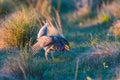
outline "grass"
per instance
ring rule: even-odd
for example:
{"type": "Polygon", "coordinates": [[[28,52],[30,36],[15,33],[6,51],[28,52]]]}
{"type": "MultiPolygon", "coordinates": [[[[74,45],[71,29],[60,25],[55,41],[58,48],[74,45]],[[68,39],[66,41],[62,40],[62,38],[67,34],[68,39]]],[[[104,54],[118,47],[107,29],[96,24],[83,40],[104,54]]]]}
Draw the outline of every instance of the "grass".
{"type": "MultiPolygon", "coordinates": [[[[119,48],[120,43],[118,42],[100,42],[102,43],[97,43],[97,45],[92,48],[89,52],[85,52],[84,54],[71,52],[75,49],[68,53],[64,53],[64,54],[59,52],[55,54],[55,59],[53,62],[50,58],[48,63],[45,59],[44,54],[41,53],[34,57],[30,55],[32,53],[26,50],[20,51],[15,57],[15,53],[10,53],[12,54],[8,56],[7,64],[9,67],[11,71],[12,77],[16,77],[21,79],[19,80],[26,79],[26,80],[33,79],[37,80],[40,79],[48,80],[51,79],[59,79],[57,80],[66,79],[74,79],[76,73],[77,75],[78,80],[84,79],[83,80],[91,78],[92,79],[108,79],[112,80],[113,78],[117,78],[114,76],[117,76],[116,71],[117,71],[116,69],[119,65],[119,55],[120,57],[119,50],[120,46],[119,48]],[[78,66],[77,73],[76,71],[76,64],[78,64],[78,66]],[[79,59],[79,60],[77,63],[76,61],[79,59]],[[15,73],[17,74],[14,74],[15,73]]],[[[76,50],[75,50],[76,52],[78,51],[76,50]]],[[[76,48],[77,50],[77,47],[76,48]]]]}
{"type": "MultiPolygon", "coordinates": [[[[37,24],[38,26],[38,18],[39,18],[43,17],[52,19],[54,16],[54,12],[53,14],[51,10],[46,13],[45,14],[46,7],[43,6],[41,9],[40,5],[38,5],[37,9],[43,12],[36,13],[36,11],[31,8],[28,9],[24,8],[22,10],[18,10],[11,14],[11,16],[6,19],[1,25],[0,30],[0,37],[0,43],[5,42],[6,46],[3,43],[4,47],[5,48],[0,48],[0,79],[17,80],[62,80],[60,79],[67,80],[119,80],[120,74],[120,58],[119,60],[120,54],[120,43],[119,39],[118,39],[113,36],[112,37],[107,35],[109,31],[109,29],[114,21],[113,16],[116,20],[117,17],[112,15],[108,13],[104,9],[99,12],[94,12],[97,14],[96,16],[91,18],[88,13],[86,16],[79,17],[79,15],[76,15],[76,17],[81,19],[73,19],[69,13],[74,10],[69,8],[66,4],[69,4],[63,0],[61,3],[62,5],[60,14],[62,20],[62,24],[63,32],[66,38],[69,42],[72,49],[68,52],[64,52],[64,53],[57,51],[55,53],[55,58],[53,61],[49,53],[49,62],[45,61],[44,51],[38,52],[40,53],[35,56],[31,56],[31,51],[28,47],[29,43],[34,43],[36,39],[38,29],[37,24]],[[61,11],[63,9],[64,12],[64,8],[65,9],[65,13],[61,11]],[[74,21],[72,22],[69,20],[67,19],[70,19],[74,21]],[[52,14],[52,17],[48,16],[52,14]],[[15,47],[19,47],[19,49],[17,48],[15,47]],[[112,21],[110,20],[113,19],[112,21]]],[[[58,7],[55,5],[57,5],[56,1],[51,4],[47,5],[47,4],[44,6],[49,6],[49,8],[58,7]]],[[[73,3],[69,5],[73,6],[73,3]]]]}
{"type": "Polygon", "coordinates": [[[13,56],[9,56],[8,58],[8,62],[7,62],[10,68],[11,72],[11,74],[13,74],[15,76],[21,77],[21,79],[30,80],[28,79],[33,79],[37,80],[38,79],[42,79],[43,74],[47,67],[46,65],[46,61],[41,59],[42,60],[34,59],[33,60],[33,56],[29,53],[25,51],[27,50],[23,51],[21,51],[15,58],[13,54],[13,56]],[[17,74],[14,74],[15,73],[17,74]]]}
{"type": "Polygon", "coordinates": [[[109,30],[109,34],[111,34],[117,38],[119,38],[120,36],[120,21],[118,20],[114,22],[112,26],[109,30]]]}
{"type": "Polygon", "coordinates": [[[79,58],[79,62],[78,75],[82,75],[78,77],[80,78],[78,79],[86,79],[87,75],[88,76],[92,79],[98,79],[102,80],[107,79],[113,80],[117,74],[116,75],[116,70],[114,71],[111,70],[114,69],[118,66],[119,66],[119,58],[118,58],[120,54],[119,53],[119,43],[115,43],[107,42],[106,43],[102,42],[104,43],[99,43],[97,47],[98,48],[95,48],[92,52],[82,55],[84,56],[77,57],[79,58]],[[103,50],[106,48],[108,50],[103,50]]]}
{"type": "Polygon", "coordinates": [[[34,34],[35,36],[37,29],[40,27],[36,26],[37,24],[37,19],[35,15],[34,17],[35,11],[33,14],[33,11],[29,11],[23,10],[21,11],[17,11],[19,12],[14,13],[14,15],[12,15],[7,21],[2,24],[2,28],[3,30],[1,34],[2,34],[4,35],[2,39],[4,40],[4,43],[6,43],[6,46],[19,47],[19,48],[29,44],[30,41],[33,42],[35,41],[35,37],[34,34]]]}

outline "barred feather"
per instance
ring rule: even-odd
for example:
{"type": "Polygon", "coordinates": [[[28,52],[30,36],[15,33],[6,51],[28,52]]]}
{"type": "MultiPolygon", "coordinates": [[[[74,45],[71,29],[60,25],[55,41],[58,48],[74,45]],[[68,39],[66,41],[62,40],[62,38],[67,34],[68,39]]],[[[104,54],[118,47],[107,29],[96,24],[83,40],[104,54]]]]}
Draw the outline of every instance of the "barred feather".
{"type": "Polygon", "coordinates": [[[41,37],[40,37],[36,43],[32,46],[33,55],[35,55],[38,51],[47,46],[53,42],[52,38],[48,36],[43,36],[41,37]]]}
{"type": "Polygon", "coordinates": [[[40,46],[39,42],[38,42],[34,44],[32,48],[33,54],[34,55],[40,50],[43,48],[41,47],[40,46]]]}

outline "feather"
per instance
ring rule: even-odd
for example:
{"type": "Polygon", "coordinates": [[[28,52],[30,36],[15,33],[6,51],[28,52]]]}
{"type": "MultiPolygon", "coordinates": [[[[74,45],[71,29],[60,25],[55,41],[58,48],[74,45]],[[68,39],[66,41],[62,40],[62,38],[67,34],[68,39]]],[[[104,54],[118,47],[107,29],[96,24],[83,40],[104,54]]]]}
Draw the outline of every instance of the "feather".
{"type": "Polygon", "coordinates": [[[47,27],[48,25],[47,21],[46,23],[39,31],[37,38],[38,39],[42,36],[43,36],[47,35],[48,31],[47,27]]]}
{"type": "Polygon", "coordinates": [[[52,38],[48,36],[43,36],[41,37],[40,37],[36,43],[32,46],[33,55],[35,55],[38,51],[47,46],[53,42],[52,38]]]}
{"type": "Polygon", "coordinates": [[[38,51],[42,49],[42,46],[41,48],[39,42],[38,42],[36,43],[32,46],[33,55],[35,55],[38,51]]]}

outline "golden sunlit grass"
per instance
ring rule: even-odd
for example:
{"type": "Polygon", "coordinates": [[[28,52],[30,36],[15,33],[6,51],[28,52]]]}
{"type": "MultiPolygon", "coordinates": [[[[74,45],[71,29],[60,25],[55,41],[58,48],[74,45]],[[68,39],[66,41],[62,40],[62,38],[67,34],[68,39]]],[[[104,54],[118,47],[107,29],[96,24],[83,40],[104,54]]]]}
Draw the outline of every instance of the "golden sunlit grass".
{"type": "MultiPolygon", "coordinates": [[[[1,49],[5,48],[5,44],[3,39],[0,38],[0,49],[1,49]]],[[[2,36],[2,29],[0,28],[1,29],[0,32],[0,36],[2,36]]]]}
{"type": "MultiPolygon", "coordinates": [[[[1,42],[3,43],[0,43],[1,44],[5,43],[4,44],[4,46],[9,47],[9,46],[16,47],[20,47],[18,48],[25,46],[25,45],[29,45],[29,43],[33,43],[36,39],[35,40],[36,36],[39,26],[42,26],[41,22],[41,20],[42,22],[41,17],[44,18],[49,19],[50,21],[51,17],[50,15],[51,9],[51,1],[43,0],[45,1],[40,0],[36,2],[38,3],[34,3],[36,4],[30,2],[30,0],[26,0],[31,7],[35,7],[35,9],[33,8],[23,8],[22,6],[22,9],[15,12],[9,17],[4,21],[3,22],[1,25],[2,29],[1,27],[2,31],[1,29],[1,42]]],[[[4,12],[1,10],[0,10],[0,11],[4,12]]]]}
{"type": "Polygon", "coordinates": [[[110,26],[109,33],[116,37],[120,37],[120,20],[116,20],[118,21],[115,21],[111,27],[110,26]]]}
{"type": "Polygon", "coordinates": [[[15,12],[13,15],[2,24],[1,39],[3,39],[4,42],[6,46],[18,47],[28,45],[28,44],[31,40],[32,43],[35,39],[35,36],[34,35],[36,34],[37,28],[37,20],[39,16],[36,15],[35,11],[28,11],[24,9],[21,11],[15,12]]]}
{"type": "Polygon", "coordinates": [[[120,5],[119,7],[120,1],[118,0],[113,1],[112,3],[108,4],[103,4],[102,6],[102,10],[107,11],[111,14],[116,17],[120,17],[120,5]]]}

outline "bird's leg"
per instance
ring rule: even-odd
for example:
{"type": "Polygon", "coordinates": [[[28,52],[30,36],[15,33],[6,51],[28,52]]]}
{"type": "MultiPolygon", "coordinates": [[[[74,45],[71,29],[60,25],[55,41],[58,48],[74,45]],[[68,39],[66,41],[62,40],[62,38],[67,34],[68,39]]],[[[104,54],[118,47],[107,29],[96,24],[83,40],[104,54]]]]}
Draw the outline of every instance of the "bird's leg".
{"type": "Polygon", "coordinates": [[[49,49],[45,51],[45,57],[48,62],[48,53],[51,51],[49,49]]]}
{"type": "Polygon", "coordinates": [[[53,60],[54,60],[54,51],[51,51],[51,55],[53,60]]]}

